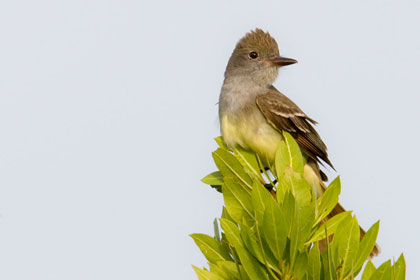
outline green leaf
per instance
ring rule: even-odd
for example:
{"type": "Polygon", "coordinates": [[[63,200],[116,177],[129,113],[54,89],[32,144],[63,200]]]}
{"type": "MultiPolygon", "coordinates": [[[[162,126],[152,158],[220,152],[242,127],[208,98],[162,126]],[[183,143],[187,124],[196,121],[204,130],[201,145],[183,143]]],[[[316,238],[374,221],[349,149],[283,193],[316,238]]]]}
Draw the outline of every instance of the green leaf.
{"type": "MultiPolygon", "coordinates": [[[[255,230],[257,234],[258,238],[261,243],[263,256],[264,256],[266,261],[269,268],[275,271],[280,274],[279,262],[273,254],[268,244],[268,240],[265,239],[264,219],[265,210],[268,206],[266,205],[278,205],[271,193],[269,193],[267,189],[258,182],[254,180],[254,183],[251,197],[254,208],[256,219],[256,223],[255,230]]],[[[286,235],[287,233],[287,226],[286,229],[286,235]]]]}
{"type": "Polygon", "coordinates": [[[321,273],[321,269],[320,252],[318,243],[314,243],[309,253],[308,260],[308,279],[311,280],[317,280],[321,279],[320,277],[321,273]]]}
{"type": "Polygon", "coordinates": [[[222,193],[222,186],[220,185],[209,185],[217,191],[217,192],[222,193]]]}
{"type": "Polygon", "coordinates": [[[260,168],[256,158],[255,154],[239,147],[234,149],[233,148],[234,155],[239,161],[243,167],[246,172],[253,177],[262,181],[263,181],[263,179],[261,175],[260,168]]]}
{"type": "MultiPolygon", "coordinates": [[[[241,148],[230,149],[224,142],[222,137],[215,138],[219,148],[212,154],[219,170],[204,177],[201,181],[223,191],[225,203],[220,221],[223,232],[219,231],[218,223],[214,222],[214,237],[202,234],[191,235],[209,262],[210,270],[193,267],[200,279],[211,280],[229,279],[242,280],[260,280],[299,279],[303,280],[328,279],[353,280],[362,268],[375,244],[380,224],[373,225],[361,240],[357,219],[351,217],[351,212],[345,212],[326,219],[337,204],[341,187],[339,177],[333,181],[320,198],[316,198],[318,185],[310,186],[303,177],[305,162],[297,144],[291,135],[284,133],[284,140],[280,143],[275,156],[275,166],[270,166],[274,177],[278,181],[275,198],[264,186],[260,169],[261,162],[257,155],[241,148]],[[327,249],[320,254],[319,239],[327,242],[327,249]],[[333,241],[330,245],[328,236],[334,235],[333,241]]],[[[390,279],[405,280],[405,261],[403,254],[392,267],[389,261],[377,268],[369,260],[363,273],[362,280],[390,279]]]]}
{"type": "Polygon", "coordinates": [[[249,228],[244,225],[241,225],[240,232],[241,238],[243,241],[243,243],[248,251],[262,263],[264,263],[263,252],[262,254],[261,248],[254,233],[249,228]]]}
{"type": "Polygon", "coordinates": [[[304,160],[298,145],[292,136],[288,132],[283,132],[284,141],[281,141],[277,149],[275,159],[275,164],[277,176],[281,177],[284,172],[286,168],[290,167],[295,171],[303,175],[304,165],[304,160]]]}
{"type": "Polygon", "coordinates": [[[341,274],[341,279],[344,279],[351,271],[354,266],[356,259],[358,249],[359,245],[360,235],[360,229],[356,217],[353,217],[351,220],[338,229],[336,234],[335,234],[333,243],[338,243],[338,258],[342,264],[340,276],[341,274]]]}
{"type": "Polygon", "coordinates": [[[311,205],[305,206],[307,207],[299,208],[296,203],[294,217],[292,221],[292,226],[290,234],[290,261],[293,266],[296,256],[298,256],[298,252],[302,252],[305,242],[310,234],[314,218],[314,210],[311,205]]]}
{"type": "Polygon", "coordinates": [[[252,187],[252,181],[248,174],[244,170],[238,159],[236,159],[234,155],[229,152],[220,148],[213,152],[213,157],[216,164],[218,168],[224,177],[232,177],[237,178],[239,183],[245,187],[244,189],[250,194],[252,187]]]}
{"type": "Polygon", "coordinates": [[[288,231],[287,230],[287,224],[278,204],[272,199],[268,199],[266,206],[263,221],[262,233],[270,248],[277,259],[280,260],[286,245],[288,231]]]}
{"type": "Polygon", "coordinates": [[[365,235],[362,239],[359,246],[355,263],[354,264],[354,270],[357,274],[360,271],[363,265],[368,258],[374,247],[376,242],[377,237],[379,230],[379,221],[378,221],[367,231],[365,235]]]}
{"type": "Polygon", "coordinates": [[[376,270],[372,275],[370,279],[379,280],[391,280],[392,278],[392,271],[391,260],[388,260],[388,261],[384,263],[376,269],[376,270]]]}
{"type": "Polygon", "coordinates": [[[264,186],[257,181],[254,181],[253,187],[251,195],[252,203],[254,210],[256,219],[258,222],[259,226],[263,227],[264,210],[265,212],[266,205],[270,203],[270,201],[275,202],[274,198],[273,197],[264,186]]]}
{"type": "Polygon", "coordinates": [[[221,225],[224,230],[229,243],[231,243],[235,249],[238,255],[244,270],[245,270],[250,279],[268,279],[267,271],[261,265],[255,257],[254,257],[247,251],[241,238],[239,228],[232,222],[228,220],[222,218],[220,221],[221,225]]]}
{"type": "Polygon", "coordinates": [[[321,273],[321,278],[319,279],[336,280],[337,278],[336,272],[335,268],[335,265],[331,259],[329,257],[328,249],[326,248],[321,254],[321,262],[322,266],[321,273]]]}
{"type": "Polygon", "coordinates": [[[284,215],[286,222],[286,226],[289,238],[292,227],[292,224],[295,217],[296,205],[295,199],[293,195],[289,192],[285,194],[283,202],[281,206],[281,209],[284,214],[284,215]]]}
{"type": "MultiPolygon", "coordinates": [[[[329,241],[329,238],[326,238],[326,249],[324,253],[326,253],[326,256],[322,258],[324,263],[325,260],[327,264],[323,267],[326,268],[326,278],[329,279],[333,280],[337,279],[337,271],[336,269],[337,259],[334,258],[332,254],[332,248],[331,250],[332,245],[329,241]]],[[[326,231],[325,236],[329,236],[327,229],[324,225],[325,232],[326,231]]]]}
{"type": "Polygon", "coordinates": [[[199,280],[224,280],[223,278],[212,272],[193,266],[193,268],[198,276],[199,280]]]}
{"type": "Polygon", "coordinates": [[[218,221],[216,217],[213,222],[214,230],[214,234],[215,234],[214,238],[219,242],[221,241],[220,236],[219,228],[218,223],[218,221]]]}
{"type": "Polygon", "coordinates": [[[296,172],[289,168],[285,170],[283,176],[279,178],[279,184],[277,188],[277,197],[278,201],[282,201],[284,199],[284,195],[289,191],[293,194],[295,198],[297,203],[301,206],[303,206],[311,202],[312,198],[312,188],[302,175],[296,172]]]}
{"type": "Polygon", "coordinates": [[[403,254],[402,253],[395,264],[394,263],[393,269],[394,279],[397,280],[405,280],[406,272],[406,264],[405,259],[403,254]]]}
{"type": "Polygon", "coordinates": [[[295,260],[295,259],[298,252],[299,232],[299,209],[297,204],[295,202],[294,206],[290,228],[289,236],[290,242],[290,253],[289,251],[290,262],[293,267],[295,260]]]}
{"type": "Polygon", "coordinates": [[[268,274],[268,273],[265,268],[259,263],[257,259],[250,254],[243,246],[236,248],[236,250],[240,259],[241,263],[243,267],[250,279],[256,279],[260,280],[269,279],[268,274]]]}
{"type": "Polygon", "coordinates": [[[351,211],[347,211],[336,215],[330,219],[329,218],[325,224],[326,225],[323,225],[319,226],[317,230],[312,236],[310,240],[305,243],[305,245],[309,245],[309,244],[326,238],[325,233],[325,226],[327,227],[327,231],[329,235],[336,233],[338,227],[344,220],[349,219],[350,219],[351,215],[351,211]]]}
{"type": "MultiPolygon", "coordinates": [[[[268,253],[271,253],[268,247],[264,246],[263,241],[260,242],[251,229],[241,224],[240,229],[240,234],[244,244],[246,248],[260,263],[265,265],[267,269],[271,269],[277,272],[277,273],[281,273],[278,267],[278,261],[268,253]]],[[[258,229],[257,232],[258,235],[258,229]]]]}
{"type": "Polygon", "coordinates": [[[245,271],[242,265],[240,267],[239,265],[240,276],[240,280],[251,280],[245,271]]]}
{"type": "Polygon", "coordinates": [[[240,232],[238,226],[234,223],[231,221],[224,218],[220,218],[220,223],[223,229],[227,239],[230,244],[235,248],[243,246],[243,243],[240,236],[240,232]]]}
{"type": "Polygon", "coordinates": [[[370,260],[369,260],[366,265],[362,276],[361,280],[370,280],[373,274],[375,273],[376,269],[376,268],[370,260]]]}
{"type": "Polygon", "coordinates": [[[217,137],[214,139],[220,148],[221,148],[227,151],[230,151],[230,149],[226,144],[224,141],[223,137],[222,136],[218,136],[220,137],[217,137]]]}
{"type": "Polygon", "coordinates": [[[308,269],[308,256],[306,252],[302,253],[300,253],[297,255],[295,263],[293,269],[293,274],[295,277],[295,279],[303,279],[308,269]]]}
{"type": "Polygon", "coordinates": [[[217,261],[226,260],[231,260],[231,258],[228,252],[222,248],[221,244],[216,240],[210,236],[203,234],[193,234],[189,235],[191,236],[206,258],[206,259],[210,262],[216,263],[217,261]]]}
{"type": "Polygon", "coordinates": [[[244,218],[248,225],[252,225],[255,218],[253,214],[253,209],[252,205],[251,196],[245,191],[243,186],[237,183],[231,178],[225,178],[225,182],[222,186],[222,191],[224,196],[224,200],[227,210],[229,214],[237,223],[241,223],[244,218]]]}
{"type": "Polygon", "coordinates": [[[275,271],[279,274],[281,274],[281,270],[280,265],[281,261],[278,261],[270,249],[265,239],[261,239],[262,245],[262,251],[267,261],[268,265],[269,268],[275,271]]]}
{"type": "Polygon", "coordinates": [[[221,245],[223,248],[225,250],[229,252],[231,251],[229,246],[231,245],[229,243],[224,232],[221,232],[221,245]]]}
{"type": "Polygon", "coordinates": [[[231,216],[230,216],[225,207],[222,208],[222,213],[221,218],[224,218],[233,222],[235,222],[231,216]]]}
{"type": "Polygon", "coordinates": [[[200,180],[204,183],[210,185],[222,185],[223,183],[223,176],[221,172],[220,171],[216,171],[209,174],[200,180]]]}
{"type": "Polygon", "coordinates": [[[315,213],[313,205],[309,204],[301,208],[299,215],[299,223],[298,232],[299,236],[298,247],[297,247],[299,251],[302,251],[305,245],[305,242],[309,237],[311,233],[312,227],[315,217],[315,213]]]}
{"type": "Polygon", "coordinates": [[[229,279],[229,274],[220,267],[216,265],[218,264],[213,263],[209,263],[210,272],[211,272],[219,276],[223,279],[229,279]]]}
{"type": "Polygon", "coordinates": [[[338,201],[338,197],[341,191],[341,188],[340,177],[337,177],[329,186],[326,190],[325,192],[317,202],[317,207],[318,211],[317,212],[318,216],[317,216],[315,224],[319,223],[319,222],[327,216],[334,208],[337,205],[338,201]]]}
{"type": "Polygon", "coordinates": [[[239,276],[238,266],[234,262],[230,261],[220,261],[215,264],[213,263],[209,263],[210,271],[220,276],[224,279],[240,279],[239,276]]]}

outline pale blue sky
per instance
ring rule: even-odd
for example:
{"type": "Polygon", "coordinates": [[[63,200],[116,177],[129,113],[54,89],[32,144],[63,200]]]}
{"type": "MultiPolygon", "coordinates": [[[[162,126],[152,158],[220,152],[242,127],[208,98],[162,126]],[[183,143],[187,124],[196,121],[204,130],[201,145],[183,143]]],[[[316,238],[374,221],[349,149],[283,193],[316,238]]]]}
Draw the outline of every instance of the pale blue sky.
{"type": "Polygon", "coordinates": [[[221,214],[222,200],[220,195],[200,182],[200,178],[215,170],[211,155],[216,146],[212,139],[219,135],[216,105],[227,61],[238,39],[255,26],[269,31],[277,40],[283,55],[297,59],[299,63],[282,70],[275,85],[320,124],[317,128],[329,148],[330,157],[342,179],[341,204],[353,210],[361,224],[367,228],[380,218],[381,226],[378,240],[384,252],[373,263],[378,264],[405,252],[408,266],[408,279],[420,279],[420,273],[416,265],[420,263],[419,188],[419,92],[420,38],[418,34],[420,1],[361,1],[126,1],[16,1],[0,2],[0,279],[196,279],[191,264],[202,267],[206,262],[188,234],[193,232],[212,233],[212,220],[221,214]]]}

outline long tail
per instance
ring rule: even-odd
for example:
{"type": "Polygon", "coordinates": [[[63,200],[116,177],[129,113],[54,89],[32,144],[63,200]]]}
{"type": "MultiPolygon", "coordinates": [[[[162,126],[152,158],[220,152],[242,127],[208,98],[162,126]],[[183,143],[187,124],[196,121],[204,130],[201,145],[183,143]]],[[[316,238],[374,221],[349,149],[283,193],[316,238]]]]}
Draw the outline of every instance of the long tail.
{"type": "MultiPolygon", "coordinates": [[[[326,176],[319,168],[318,164],[312,160],[308,160],[306,167],[305,165],[305,170],[304,174],[305,178],[308,182],[314,182],[314,179],[317,183],[317,189],[318,195],[322,195],[327,188],[323,182],[323,180],[327,180],[326,176]]],[[[332,217],[338,214],[346,211],[342,205],[338,203],[332,211],[328,216],[327,219],[332,217]]],[[[381,250],[378,244],[375,245],[369,257],[377,256],[381,251],[381,250]]],[[[360,226],[360,238],[362,239],[367,232],[360,226]]]]}

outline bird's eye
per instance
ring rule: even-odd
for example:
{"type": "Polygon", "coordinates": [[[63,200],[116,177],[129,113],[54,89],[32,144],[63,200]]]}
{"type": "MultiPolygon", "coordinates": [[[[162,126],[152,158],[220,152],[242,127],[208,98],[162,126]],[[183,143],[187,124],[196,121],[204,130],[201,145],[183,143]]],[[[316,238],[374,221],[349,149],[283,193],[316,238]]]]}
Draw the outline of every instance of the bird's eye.
{"type": "Polygon", "coordinates": [[[255,59],[258,58],[258,53],[253,51],[254,52],[250,52],[249,55],[249,56],[251,59],[255,59]]]}

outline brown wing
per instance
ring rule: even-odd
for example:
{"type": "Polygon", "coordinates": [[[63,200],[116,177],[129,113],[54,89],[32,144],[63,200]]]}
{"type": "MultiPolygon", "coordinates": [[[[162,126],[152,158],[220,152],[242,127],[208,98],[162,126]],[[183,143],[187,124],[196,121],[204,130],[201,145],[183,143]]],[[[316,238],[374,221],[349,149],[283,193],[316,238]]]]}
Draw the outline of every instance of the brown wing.
{"type": "Polygon", "coordinates": [[[334,169],[333,165],[328,158],[327,150],[326,146],[312,125],[317,123],[310,118],[293,102],[287,97],[278,91],[272,86],[266,94],[261,95],[256,98],[256,102],[259,108],[266,118],[273,126],[279,130],[289,132],[294,137],[304,154],[315,161],[322,164],[321,160],[326,163],[334,169]]]}

